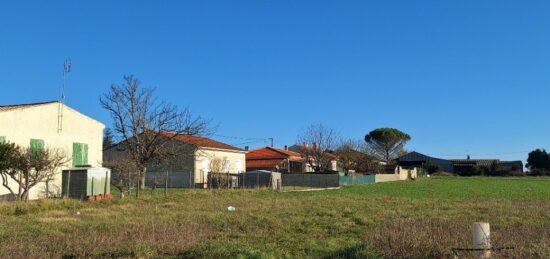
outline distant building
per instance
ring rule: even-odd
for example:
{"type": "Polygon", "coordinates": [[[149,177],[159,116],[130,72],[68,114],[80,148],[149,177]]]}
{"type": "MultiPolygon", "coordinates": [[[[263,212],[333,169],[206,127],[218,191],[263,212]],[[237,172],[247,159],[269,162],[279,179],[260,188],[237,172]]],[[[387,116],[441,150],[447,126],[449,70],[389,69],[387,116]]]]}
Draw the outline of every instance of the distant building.
{"type": "Polygon", "coordinates": [[[305,160],[300,153],[295,152],[288,150],[285,146],[285,149],[281,149],[272,147],[266,147],[250,151],[246,154],[247,168],[246,166],[247,171],[258,170],[265,170],[277,172],[291,173],[300,173],[305,172],[306,165],[305,160]]]}
{"type": "MultiPolygon", "coordinates": [[[[308,144],[296,144],[289,147],[288,146],[288,150],[293,151],[299,153],[304,157],[308,150],[314,149],[318,148],[314,145],[312,146],[308,146],[308,144]]],[[[338,158],[336,154],[330,152],[324,151],[323,151],[322,155],[331,160],[330,166],[329,170],[334,171],[338,171],[338,158]]],[[[306,163],[305,173],[306,172],[313,172],[316,170],[313,168],[318,166],[315,161],[312,160],[306,163]]]]}
{"type": "MultiPolygon", "coordinates": [[[[241,173],[246,171],[246,151],[236,147],[206,137],[187,135],[177,135],[167,132],[161,132],[160,134],[168,138],[172,138],[173,143],[182,145],[182,150],[187,154],[181,154],[177,161],[172,161],[163,165],[153,166],[147,169],[147,178],[151,179],[154,175],[159,174],[164,175],[165,171],[170,171],[169,177],[171,178],[170,187],[206,187],[209,173],[213,171],[218,171],[215,173],[241,173]],[[215,166],[221,168],[213,168],[215,166]]],[[[104,152],[105,160],[110,161],[116,160],[126,156],[121,143],[108,147],[104,152]]]]}
{"type": "Polygon", "coordinates": [[[523,161],[501,161],[498,159],[472,159],[471,160],[469,156],[465,159],[451,159],[455,168],[454,173],[461,175],[470,175],[475,174],[477,170],[482,169],[490,169],[493,165],[497,166],[496,170],[506,174],[515,173],[523,173],[523,161]]]}
{"type": "Polygon", "coordinates": [[[422,168],[428,165],[433,165],[438,166],[445,172],[466,176],[479,174],[479,170],[488,170],[495,165],[497,166],[496,170],[498,171],[497,175],[504,175],[512,173],[523,173],[523,163],[520,161],[501,161],[498,159],[471,159],[469,156],[465,159],[443,159],[431,157],[417,152],[410,152],[396,159],[396,163],[404,168],[422,168]]]}
{"type": "Polygon", "coordinates": [[[499,170],[513,172],[523,174],[524,172],[524,166],[522,161],[501,161],[500,164],[499,170]]]}
{"type": "MultiPolygon", "coordinates": [[[[57,101],[14,105],[0,105],[0,142],[8,141],[23,147],[38,148],[50,148],[60,150],[69,158],[69,162],[64,168],[60,168],[58,174],[51,180],[38,185],[32,188],[29,194],[29,199],[35,199],[50,196],[59,196],[61,192],[61,170],[67,168],[83,165],[98,167],[102,165],[103,134],[104,124],[81,113],[57,101]]],[[[0,199],[13,199],[8,190],[0,185],[0,199]]],[[[17,183],[10,181],[13,190],[17,190],[17,183]]]]}
{"type": "Polygon", "coordinates": [[[396,159],[396,163],[400,166],[404,168],[422,168],[426,165],[430,164],[431,165],[439,166],[443,171],[451,173],[454,172],[454,166],[452,161],[438,158],[431,157],[417,152],[410,152],[396,159]]]}

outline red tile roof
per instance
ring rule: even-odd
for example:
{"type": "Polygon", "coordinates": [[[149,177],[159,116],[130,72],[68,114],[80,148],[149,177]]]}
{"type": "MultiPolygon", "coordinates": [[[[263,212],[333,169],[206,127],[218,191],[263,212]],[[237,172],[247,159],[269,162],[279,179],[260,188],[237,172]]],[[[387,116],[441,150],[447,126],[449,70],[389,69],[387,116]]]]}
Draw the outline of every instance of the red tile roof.
{"type": "Polygon", "coordinates": [[[177,135],[173,133],[167,132],[160,132],[160,134],[165,136],[169,138],[173,138],[184,143],[190,144],[194,145],[198,147],[202,147],[222,149],[230,150],[243,151],[242,149],[233,146],[214,140],[204,137],[189,135],[177,135]]]}
{"type": "MultiPolygon", "coordinates": [[[[327,152],[326,151],[322,153],[327,157],[334,159],[337,159],[337,155],[333,153],[327,152]]],[[[306,147],[302,145],[297,145],[299,144],[295,145],[298,149],[303,150],[312,149],[312,147],[306,147]]]]}
{"type": "Polygon", "coordinates": [[[256,169],[272,168],[276,168],[279,165],[285,160],[283,159],[261,159],[257,160],[247,160],[246,164],[247,170],[256,169]]]}
{"type": "Polygon", "coordinates": [[[41,102],[24,104],[8,105],[0,105],[0,111],[5,111],[19,109],[25,108],[42,105],[54,103],[56,103],[59,101],[50,101],[48,102],[41,102]]]}
{"type": "Polygon", "coordinates": [[[254,150],[247,153],[246,157],[247,161],[249,159],[286,159],[290,158],[295,159],[301,159],[301,154],[299,153],[287,150],[270,147],[267,147],[255,150],[254,150]]]}

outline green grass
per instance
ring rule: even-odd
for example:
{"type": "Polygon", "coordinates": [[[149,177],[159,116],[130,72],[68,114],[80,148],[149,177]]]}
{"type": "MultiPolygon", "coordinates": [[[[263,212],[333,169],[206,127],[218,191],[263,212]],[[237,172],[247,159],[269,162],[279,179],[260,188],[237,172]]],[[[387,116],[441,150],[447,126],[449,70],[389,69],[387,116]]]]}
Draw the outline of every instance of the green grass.
{"type": "Polygon", "coordinates": [[[491,223],[493,245],[498,246],[514,246],[515,250],[503,252],[502,256],[515,257],[550,257],[550,188],[550,178],[486,178],[432,177],[418,180],[343,187],[339,189],[309,192],[275,192],[268,190],[169,190],[169,196],[164,198],[162,189],[152,196],[148,190],[139,201],[132,197],[120,200],[91,203],[68,200],[43,200],[24,204],[0,203],[0,239],[2,243],[0,257],[54,257],[65,256],[90,257],[243,258],[316,258],[413,257],[451,257],[451,247],[471,247],[471,222],[486,221],[491,223]],[[237,212],[227,212],[227,206],[236,206],[237,212]]]}

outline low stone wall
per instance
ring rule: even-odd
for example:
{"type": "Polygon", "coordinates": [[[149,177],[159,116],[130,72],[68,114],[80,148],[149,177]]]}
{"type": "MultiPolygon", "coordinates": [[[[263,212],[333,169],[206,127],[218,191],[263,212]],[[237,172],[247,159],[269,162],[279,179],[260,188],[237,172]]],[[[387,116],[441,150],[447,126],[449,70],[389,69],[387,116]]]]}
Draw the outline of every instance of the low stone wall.
{"type": "Polygon", "coordinates": [[[402,180],[406,180],[410,177],[414,180],[417,176],[417,170],[416,168],[412,169],[404,169],[400,167],[395,171],[398,171],[394,174],[376,174],[375,177],[375,181],[376,183],[381,182],[398,181],[402,180]]]}

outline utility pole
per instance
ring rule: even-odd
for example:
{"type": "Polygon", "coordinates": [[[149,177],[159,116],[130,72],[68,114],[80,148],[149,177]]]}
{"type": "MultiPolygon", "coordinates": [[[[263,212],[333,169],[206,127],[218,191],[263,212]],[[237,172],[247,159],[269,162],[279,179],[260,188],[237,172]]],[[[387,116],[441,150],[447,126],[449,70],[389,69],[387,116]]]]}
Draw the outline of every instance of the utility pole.
{"type": "Polygon", "coordinates": [[[63,74],[63,79],[61,91],[61,99],[59,103],[58,110],[58,127],[57,132],[61,134],[63,127],[63,113],[65,98],[65,94],[66,78],[67,74],[71,71],[71,67],[72,63],[70,58],[67,58],[64,63],[63,74]]]}

